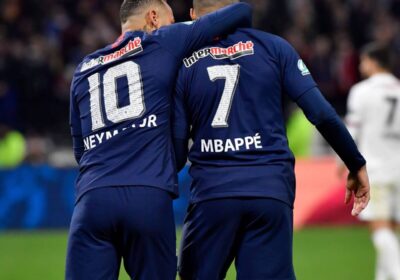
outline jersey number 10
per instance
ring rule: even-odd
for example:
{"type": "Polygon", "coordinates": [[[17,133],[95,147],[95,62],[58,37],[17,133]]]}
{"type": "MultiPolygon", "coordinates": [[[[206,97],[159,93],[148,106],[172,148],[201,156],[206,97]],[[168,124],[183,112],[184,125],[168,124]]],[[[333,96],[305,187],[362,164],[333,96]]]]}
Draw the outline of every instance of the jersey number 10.
{"type": "Polygon", "coordinates": [[[132,61],[127,61],[127,62],[114,66],[106,71],[103,77],[103,81],[100,81],[100,74],[96,73],[88,78],[90,89],[90,106],[92,125],[92,132],[106,126],[103,118],[101,96],[100,94],[101,90],[100,88],[103,84],[103,96],[104,100],[105,114],[108,120],[113,123],[117,123],[125,121],[129,119],[135,119],[141,117],[145,112],[145,108],[143,90],[143,85],[141,75],[140,66],[132,61]],[[130,104],[123,107],[118,107],[118,97],[117,80],[121,78],[126,78],[127,80],[130,104]]]}

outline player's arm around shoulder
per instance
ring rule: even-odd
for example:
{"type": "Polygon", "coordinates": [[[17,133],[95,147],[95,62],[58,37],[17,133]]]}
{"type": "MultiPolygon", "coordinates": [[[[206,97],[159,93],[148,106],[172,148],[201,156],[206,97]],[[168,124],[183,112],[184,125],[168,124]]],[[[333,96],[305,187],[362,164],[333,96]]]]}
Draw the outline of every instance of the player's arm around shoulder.
{"type": "Polygon", "coordinates": [[[237,28],[244,27],[251,27],[252,17],[252,9],[250,5],[246,3],[235,3],[211,13],[203,16],[194,21],[174,24],[160,29],[158,33],[163,39],[163,45],[167,48],[177,57],[181,59],[185,57],[188,54],[208,44],[212,43],[217,36],[228,34],[232,32],[237,28]]]}

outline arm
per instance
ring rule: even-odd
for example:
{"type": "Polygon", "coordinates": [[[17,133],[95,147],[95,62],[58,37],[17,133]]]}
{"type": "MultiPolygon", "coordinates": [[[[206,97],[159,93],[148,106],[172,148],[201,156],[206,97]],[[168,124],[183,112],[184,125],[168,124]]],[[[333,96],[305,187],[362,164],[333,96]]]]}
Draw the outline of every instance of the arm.
{"type": "Polygon", "coordinates": [[[236,3],[223,8],[212,13],[206,15],[191,23],[179,23],[166,27],[165,31],[169,31],[164,38],[165,44],[171,52],[173,52],[180,60],[192,52],[208,44],[212,43],[215,37],[231,33],[238,28],[245,27],[251,27],[252,17],[252,9],[247,3],[236,3]]]}
{"type": "Polygon", "coordinates": [[[354,203],[352,213],[354,216],[359,215],[369,202],[370,193],[370,189],[368,177],[365,166],[366,162],[360,153],[352,137],[335,111],[325,99],[317,88],[315,83],[306,67],[295,50],[286,41],[281,41],[280,50],[280,61],[282,69],[284,89],[288,94],[302,109],[309,120],[316,126],[319,131],[345,163],[350,171],[347,183],[345,202],[349,203],[352,196],[354,195],[354,203]]]}
{"type": "Polygon", "coordinates": [[[360,153],[353,139],[338,115],[332,107],[326,100],[318,89],[319,88],[313,88],[301,96],[296,102],[304,112],[308,120],[315,125],[318,130],[331,146],[346,165],[351,172],[355,173],[363,167],[366,163],[366,161],[360,153]]]}
{"type": "Polygon", "coordinates": [[[175,154],[177,168],[179,172],[185,165],[187,161],[188,152],[189,132],[190,128],[184,98],[184,92],[183,87],[181,82],[183,74],[182,70],[177,80],[176,89],[176,93],[174,97],[173,118],[172,122],[173,124],[173,138],[175,154]]]}
{"type": "Polygon", "coordinates": [[[309,121],[315,125],[319,131],[345,163],[351,172],[356,172],[366,163],[364,158],[362,157],[348,131],[333,108],[326,100],[316,86],[316,84],[307,68],[297,53],[291,45],[282,39],[279,41],[280,47],[280,57],[283,76],[283,85],[285,90],[293,101],[295,101],[304,112],[309,121]]]}
{"type": "Polygon", "coordinates": [[[195,21],[192,28],[192,32],[189,33],[188,43],[188,47],[191,51],[199,48],[203,45],[212,42],[216,37],[234,32],[237,28],[246,27],[251,27],[252,17],[252,9],[247,3],[236,3],[204,16],[195,21]]]}
{"type": "Polygon", "coordinates": [[[79,109],[76,103],[74,98],[73,89],[71,90],[70,105],[70,122],[71,133],[73,144],[74,155],[78,165],[84,152],[84,145],[82,137],[81,123],[80,120],[79,109]]]}

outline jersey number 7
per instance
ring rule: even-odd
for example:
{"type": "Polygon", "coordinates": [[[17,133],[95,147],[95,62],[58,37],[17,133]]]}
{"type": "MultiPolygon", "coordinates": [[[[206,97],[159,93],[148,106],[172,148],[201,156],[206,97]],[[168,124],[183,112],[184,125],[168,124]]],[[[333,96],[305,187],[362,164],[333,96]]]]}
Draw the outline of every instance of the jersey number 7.
{"type": "Polygon", "coordinates": [[[232,65],[214,66],[207,68],[210,80],[214,82],[219,79],[226,79],[225,86],[220,102],[213,120],[211,124],[213,128],[218,128],[229,127],[228,120],[233,100],[237,87],[240,75],[240,65],[232,65]]]}
{"type": "Polygon", "coordinates": [[[389,102],[391,106],[389,114],[386,123],[388,127],[392,126],[395,119],[396,110],[398,105],[398,99],[394,97],[387,97],[386,100],[387,101],[389,102]]]}

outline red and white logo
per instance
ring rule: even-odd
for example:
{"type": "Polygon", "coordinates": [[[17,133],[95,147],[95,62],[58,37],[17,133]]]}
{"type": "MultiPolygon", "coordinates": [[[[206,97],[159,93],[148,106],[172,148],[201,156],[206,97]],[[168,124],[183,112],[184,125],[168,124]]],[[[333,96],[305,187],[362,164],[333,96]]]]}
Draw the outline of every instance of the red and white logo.
{"type": "Polygon", "coordinates": [[[216,47],[211,47],[200,50],[195,52],[189,57],[183,60],[185,67],[189,68],[199,61],[200,59],[205,58],[209,56],[216,60],[229,59],[234,60],[244,56],[250,55],[254,55],[254,43],[251,41],[247,41],[246,43],[240,42],[232,46],[226,48],[216,47]]]}
{"type": "Polygon", "coordinates": [[[87,62],[83,63],[81,70],[81,72],[88,70],[99,65],[104,65],[113,62],[122,58],[135,55],[143,51],[143,48],[141,44],[141,37],[137,37],[132,40],[129,41],[125,46],[110,54],[93,59],[87,62]]]}

